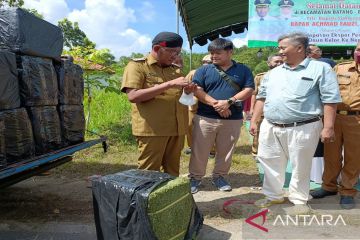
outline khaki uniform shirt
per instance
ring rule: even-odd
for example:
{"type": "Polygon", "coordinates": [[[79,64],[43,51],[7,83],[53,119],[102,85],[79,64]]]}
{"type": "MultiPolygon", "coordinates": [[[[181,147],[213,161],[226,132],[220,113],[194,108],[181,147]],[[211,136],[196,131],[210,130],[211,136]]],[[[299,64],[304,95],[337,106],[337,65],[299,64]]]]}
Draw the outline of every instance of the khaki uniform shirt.
{"type": "Polygon", "coordinates": [[[253,92],[253,95],[257,95],[258,94],[258,90],[261,82],[264,76],[267,72],[262,72],[264,73],[260,73],[258,74],[254,77],[255,89],[253,92]]]}
{"type": "MultiPolygon", "coordinates": [[[[188,122],[187,107],[179,103],[179,99],[182,93],[182,89],[171,88],[166,90],[152,99],[145,102],[137,103],[132,103],[132,131],[134,136],[174,136],[185,135],[188,122]]],[[[181,70],[177,66],[162,67],[156,64],[157,60],[150,54],[147,57],[139,59],[135,59],[128,64],[125,69],[122,82],[121,91],[125,92],[126,88],[141,89],[150,88],[154,86],[177,78],[182,76],[181,70]]]]}
{"type": "Polygon", "coordinates": [[[334,69],[337,75],[337,79],[339,84],[339,88],[342,99],[342,103],[337,104],[337,110],[347,110],[345,111],[355,110],[360,111],[360,76],[358,71],[357,73],[355,62],[351,61],[352,62],[344,62],[339,64],[334,67],[334,69]]]}

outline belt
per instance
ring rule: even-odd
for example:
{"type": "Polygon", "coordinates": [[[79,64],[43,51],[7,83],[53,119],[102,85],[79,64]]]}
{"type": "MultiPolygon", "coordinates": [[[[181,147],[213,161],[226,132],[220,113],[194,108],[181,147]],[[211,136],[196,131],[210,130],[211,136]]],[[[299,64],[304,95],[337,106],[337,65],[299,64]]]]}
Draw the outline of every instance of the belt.
{"type": "Polygon", "coordinates": [[[360,111],[351,111],[341,110],[337,110],[337,114],[344,115],[360,115],[360,111]]]}
{"type": "Polygon", "coordinates": [[[317,118],[313,118],[308,120],[297,122],[283,124],[279,123],[274,123],[267,121],[271,124],[277,127],[285,128],[288,127],[294,127],[303,125],[314,122],[318,121],[322,118],[319,117],[315,117],[317,118]]]}

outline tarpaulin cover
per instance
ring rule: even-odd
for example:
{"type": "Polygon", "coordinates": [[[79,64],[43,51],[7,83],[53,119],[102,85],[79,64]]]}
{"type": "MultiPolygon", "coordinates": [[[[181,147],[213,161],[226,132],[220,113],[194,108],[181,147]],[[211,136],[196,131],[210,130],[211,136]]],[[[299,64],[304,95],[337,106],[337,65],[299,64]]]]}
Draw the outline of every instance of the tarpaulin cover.
{"type": "Polygon", "coordinates": [[[80,105],[83,103],[84,89],[84,85],[83,72],[82,68],[78,65],[73,63],[71,60],[62,58],[61,65],[56,65],[55,68],[58,76],[59,86],[59,104],[80,105]]]}
{"type": "Polygon", "coordinates": [[[28,55],[53,58],[59,60],[63,49],[63,35],[60,28],[20,8],[0,8],[0,48],[9,50],[16,53],[20,53],[28,55]]]}
{"type": "Polygon", "coordinates": [[[19,64],[20,82],[20,92],[21,100],[25,106],[54,106],[58,104],[58,86],[56,74],[53,64],[51,59],[35,57],[25,56],[21,56],[21,63],[19,64]]]}
{"type": "Polygon", "coordinates": [[[85,131],[85,120],[83,106],[81,105],[60,105],[59,109],[60,111],[60,118],[62,134],[63,142],[64,145],[67,146],[79,143],[84,141],[85,131]]]}
{"type": "Polygon", "coordinates": [[[8,110],[0,112],[0,121],[4,121],[5,131],[4,130],[5,140],[5,149],[7,161],[8,163],[17,161],[34,156],[34,147],[33,134],[31,125],[30,120],[26,111],[25,108],[17,108],[19,109],[8,110]]]}
{"type": "Polygon", "coordinates": [[[0,169],[5,167],[6,166],[6,162],[5,147],[5,137],[4,133],[5,129],[4,125],[4,121],[0,119],[0,169]]]}
{"type": "MultiPolygon", "coordinates": [[[[158,239],[155,234],[152,228],[147,211],[149,194],[157,187],[164,182],[175,179],[171,175],[164,173],[154,171],[138,170],[129,170],[127,171],[105,176],[93,180],[92,184],[94,207],[95,221],[98,240],[108,239],[117,240],[115,239],[128,240],[153,240],[158,239]]],[[[184,239],[193,239],[201,228],[203,219],[194,202],[192,209],[191,218],[184,239]]],[[[168,222],[158,223],[168,225],[168,222]]]]}
{"type": "Polygon", "coordinates": [[[33,132],[35,143],[35,148],[36,154],[43,154],[61,148],[62,144],[61,134],[61,130],[59,116],[56,106],[45,106],[41,107],[33,107],[29,108],[29,116],[32,124],[33,132]]]}
{"type": "Polygon", "coordinates": [[[18,80],[17,76],[18,76],[16,63],[16,59],[15,54],[5,51],[0,51],[0,110],[12,109],[20,107],[20,97],[18,80]]]}

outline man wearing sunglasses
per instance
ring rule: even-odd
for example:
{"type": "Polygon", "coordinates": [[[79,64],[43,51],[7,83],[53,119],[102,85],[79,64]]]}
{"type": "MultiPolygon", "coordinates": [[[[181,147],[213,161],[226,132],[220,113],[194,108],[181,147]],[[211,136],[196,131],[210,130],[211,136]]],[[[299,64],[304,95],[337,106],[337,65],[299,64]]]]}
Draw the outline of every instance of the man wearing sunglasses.
{"type": "Polygon", "coordinates": [[[179,176],[179,164],[181,151],[183,147],[187,124],[187,107],[179,103],[179,99],[183,90],[189,93],[194,90],[195,85],[190,83],[182,76],[181,69],[175,65],[173,63],[181,51],[183,41],[182,37],[175,33],[169,32],[161,32],[152,40],[152,49],[149,55],[140,59],[135,59],[126,66],[123,77],[121,91],[126,93],[130,102],[132,103],[132,131],[137,141],[140,154],[138,161],[138,168],[159,171],[161,170],[174,176],[179,176]]]}

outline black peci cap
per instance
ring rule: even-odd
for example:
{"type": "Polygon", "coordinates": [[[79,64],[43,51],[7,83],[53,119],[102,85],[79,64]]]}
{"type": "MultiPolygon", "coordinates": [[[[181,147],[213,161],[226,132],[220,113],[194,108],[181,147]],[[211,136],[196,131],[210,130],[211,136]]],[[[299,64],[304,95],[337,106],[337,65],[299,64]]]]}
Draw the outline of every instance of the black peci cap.
{"type": "Polygon", "coordinates": [[[152,46],[156,45],[160,45],[164,47],[174,48],[178,47],[182,47],[183,41],[182,37],[179,35],[175,33],[171,32],[160,32],[160,33],[156,35],[152,41],[152,46]]]}
{"type": "Polygon", "coordinates": [[[271,1],[269,0],[255,0],[254,4],[257,6],[264,6],[272,4],[271,3],[271,1]]]}
{"type": "Polygon", "coordinates": [[[294,6],[294,2],[291,0],[281,0],[280,2],[279,0],[278,6],[283,7],[285,7],[294,6]]]}

